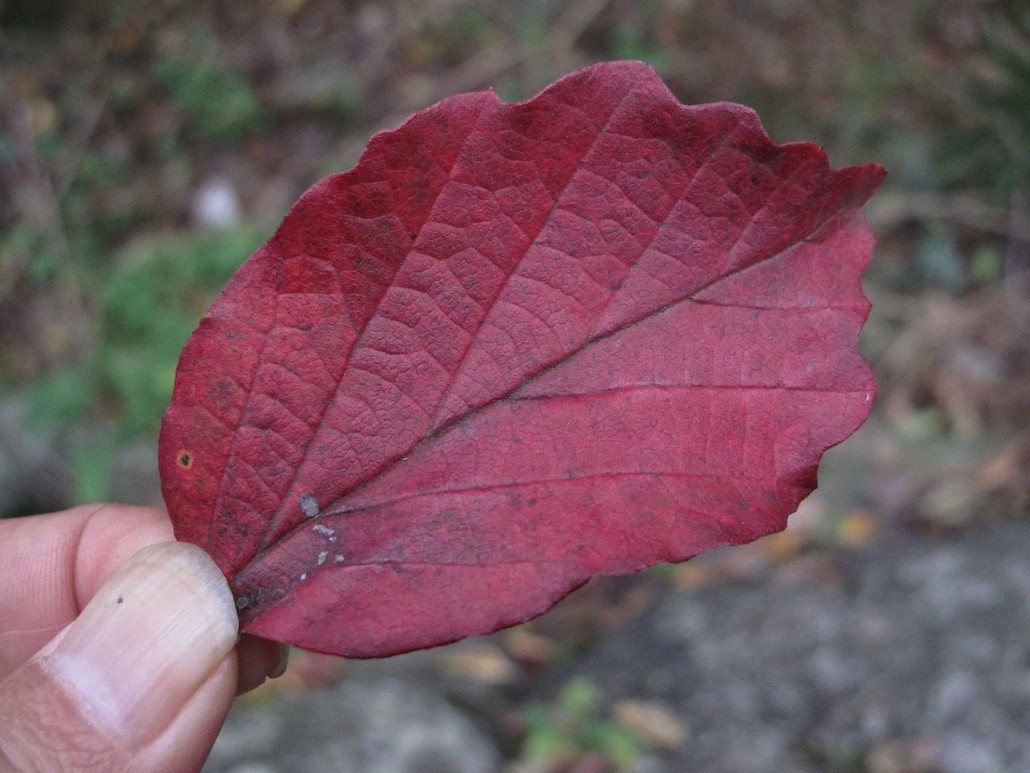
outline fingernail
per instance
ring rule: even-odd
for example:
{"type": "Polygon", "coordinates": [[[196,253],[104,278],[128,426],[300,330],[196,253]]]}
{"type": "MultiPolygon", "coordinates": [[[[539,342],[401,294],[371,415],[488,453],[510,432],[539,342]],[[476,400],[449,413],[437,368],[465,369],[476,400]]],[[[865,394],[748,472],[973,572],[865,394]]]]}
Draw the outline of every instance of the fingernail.
{"type": "Polygon", "coordinates": [[[146,548],[127,562],[98,592],[46,658],[47,666],[83,704],[95,720],[133,744],[141,744],[166,726],[235,646],[238,620],[231,593],[220,570],[199,547],[182,543],[164,543],[146,548]]]}

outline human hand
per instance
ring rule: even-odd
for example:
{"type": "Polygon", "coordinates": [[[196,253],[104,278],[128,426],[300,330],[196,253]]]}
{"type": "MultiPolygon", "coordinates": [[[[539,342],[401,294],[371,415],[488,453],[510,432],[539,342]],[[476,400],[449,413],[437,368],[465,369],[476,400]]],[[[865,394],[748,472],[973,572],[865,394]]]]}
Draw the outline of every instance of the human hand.
{"type": "Polygon", "coordinates": [[[158,510],[120,505],[94,505],[52,514],[0,522],[0,770],[190,771],[201,768],[235,695],[252,688],[285,668],[285,649],[273,642],[238,636],[238,619],[230,589],[214,562],[196,546],[174,542],[168,516],[158,510]]]}

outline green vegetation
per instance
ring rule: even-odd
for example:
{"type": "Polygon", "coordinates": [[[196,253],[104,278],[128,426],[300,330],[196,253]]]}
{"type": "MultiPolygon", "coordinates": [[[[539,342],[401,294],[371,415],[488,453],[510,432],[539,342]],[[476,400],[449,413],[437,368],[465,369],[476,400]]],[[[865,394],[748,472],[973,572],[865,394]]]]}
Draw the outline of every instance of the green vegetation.
{"type": "Polygon", "coordinates": [[[188,60],[170,59],[156,63],[156,80],[169,94],[173,102],[185,115],[201,136],[210,140],[230,142],[254,133],[262,127],[263,119],[260,102],[246,79],[238,73],[224,70],[213,60],[192,61],[188,60]]]}
{"type": "Polygon", "coordinates": [[[233,231],[150,239],[124,249],[115,268],[99,288],[100,320],[98,336],[91,358],[56,370],[35,381],[31,393],[30,421],[35,425],[71,427],[84,422],[104,430],[95,433],[88,450],[79,447],[70,461],[78,499],[92,501],[106,497],[111,465],[117,449],[134,438],[156,436],[160,418],[171,395],[176,363],[181,349],[203,311],[241,262],[259,245],[263,237],[253,228],[233,231]]]}
{"type": "Polygon", "coordinates": [[[152,240],[127,249],[117,269],[108,277],[101,300],[100,333],[94,357],[82,365],[64,368],[37,382],[35,419],[48,423],[68,423],[82,418],[95,408],[118,418],[120,440],[155,431],[171,391],[178,354],[200,315],[238,265],[260,244],[261,237],[252,229],[152,240]]]}
{"type": "Polygon", "coordinates": [[[575,678],[565,685],[552,704],[531,704],[524,709],[523,718],[527,729],[525,735],[521,757],[526,762],[540,766],[547,770],[564,770],[586,757],[593,757],[605,764],[605,770],[618,771],[628,770],[637,758],[642,745],[631,732],[607,717],[602,706],[600,689],[587,678],[575,678]]]}

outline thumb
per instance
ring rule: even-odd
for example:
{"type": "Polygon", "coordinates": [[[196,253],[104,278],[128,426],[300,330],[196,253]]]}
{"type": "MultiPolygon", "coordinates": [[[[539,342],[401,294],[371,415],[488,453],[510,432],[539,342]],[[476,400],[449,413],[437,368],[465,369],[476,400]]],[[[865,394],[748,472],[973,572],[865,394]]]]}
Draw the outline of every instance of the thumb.
{"type": "Polygon", "coordinates": [[[191,770],[201,765],[227,712],[237,685],[235,646],[238,620],[231,593],[220,571],[202,549],[181,543],[162,543],[138,552],[101,588],[76,620],[0,684],[0,769],[55,771],[84,770],[191,770]]]}

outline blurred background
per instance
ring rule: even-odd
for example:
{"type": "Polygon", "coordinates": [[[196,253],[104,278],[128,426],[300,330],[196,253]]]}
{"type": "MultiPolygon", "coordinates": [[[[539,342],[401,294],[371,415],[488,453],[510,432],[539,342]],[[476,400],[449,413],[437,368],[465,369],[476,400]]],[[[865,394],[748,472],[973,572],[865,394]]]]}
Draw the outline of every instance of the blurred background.
{"type": "Polygon", "coordinates": [[[388,661],[357,663],[296,653],[287,675],[239,703],[209,763],[210,771],[642,771],[1030,771],[1030,3],[1013,0],[684,0],[368,1],[0,0],[0,517],[14,517],[102,499],[159,504],[154,443],[182,343],[230,274],[269,235],[295,198],[320,177],[352,167],[371,134],[454,92],[493,87],[505,100],[525,100],[557,77],[597,60],[633,58],[653,64],[682,102],[739,101],[756,108],[774,141],[816,140],[838,166],[879,160],[890,176],[865,210],[879,242],[865,287],[875,306],[861,343],[882,388],[874,416],[860,433],[825,457],[820,486],[781,535],[674,567],[592,583],[538,621],[486,638],[388,661]]]}

